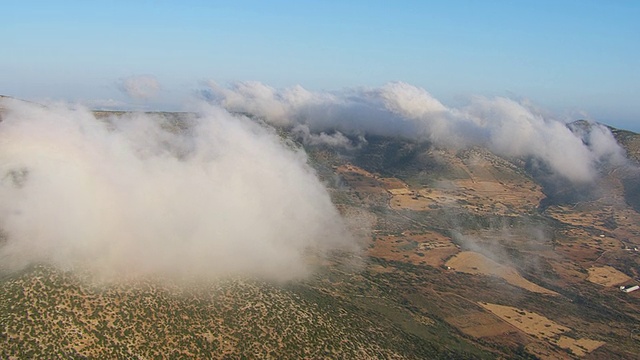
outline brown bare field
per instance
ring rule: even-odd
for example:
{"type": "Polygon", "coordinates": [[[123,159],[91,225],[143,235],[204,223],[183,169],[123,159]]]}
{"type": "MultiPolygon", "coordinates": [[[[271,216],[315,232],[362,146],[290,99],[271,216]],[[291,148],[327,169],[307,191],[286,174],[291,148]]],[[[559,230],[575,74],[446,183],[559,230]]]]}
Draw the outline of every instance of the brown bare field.
{"type": "Polygon", "coordinates": [[[630,280],[631,278],[625,274],[621,272],[610,266],[602,266],[600,267],[594,266],[588,269],[589,275],[586,280],[606,287],[613,286],[623,283],[630,280]]]}
{"type": "Polygon", "coordinates": [[[499,277],[511,284],[522,288],[532,292],[551,295],[557,295],[557,293],[528,281],[524,278],[512,267],[500,264],[479,253],[469,251],[465,251],[458,254],[449,260],[446,265],[457,271],[472,274],[479,274],[499,277]]]}
{"type": "Polygon", "coordinates": [[[605,344],[605,342],[589,339],[584,338],[574,339],[573,338],[561,335],[559,339],[556,341],[554,343],[563,348],[569,349],[576,355],[580,357],[584,356],[589,353],[595,350],[601,346],[605,344]]]}
{"type": "Polygon", "coordinates": [[[526,333],[541,339],[549,340],[559,335],[570,331],[570,328],[560,325],[545,317],[536,313],[509,306],[481,302],[480,305],[505,321],[526,333]]]}
{"type": "Polygon", "coordinates": [[[379,180],[383,185],[385,188],[391,192],[392,190],[397,191],[407,190],[408,189],[408,185],[406,183],[399,179],[395,178],[380,178],[379,180]]]}
{"type": "Polygon", "coordinates": [[[389,192],[393,195],[413,195],[414,193],[410,189],[406,188],[401,188],[397,189],[388,189],[389,192]]]}
{"type": "Polygon", "coordinates": [[[464,191],[466,201],[469,202],[468,208],[471,210],[507,215],[514,212],[518,213],[527,212],[535,208],[540,201],[544,196],[540,190],[533,182],[515,183],[503,183],[494,178],[484,179],[473,179],[457,180],[456,185],[464,191]]]}
{"type": "Polygon", "coordinates": [[[506,215],[516,212],[528,212],[536,206],[541,198],[541,193],[532,192],[527,188],[516,186],[512,188],[503,185],[497,182],[483,181],[474,183],[473,180],[457,180],[450,183],[454,186],[443,189],[423,189],[415,190],[408,188],[399,188],[387,189],[392,196],[390,203],[390,207],[395,210],[404,209],[416,211],[424,211],[436,206],[459,206],[475,212],[506,215]]]}
{"type": "Polygon", "coordinates": [[[468,308],[455,316],[446,317],[445,321],[466,335],[483,339],[510,347],[515,347],[520,345],[524,345],[528,352],[542,359],[572,359],[570,355],[557,347],[552,345],[545,339],[541,339],[534,337],[506,321],[492,312],[485,308],[478,309],[468,308]]]}
{"type": "Polygon", "coordinates": [[[341,165],[336,168],[336,171],[340,174],[350,173],[359,174],[368,177],[373,178],[377,177],[376,176],[369,172],[361,168],[351,164],[347,164],[345,165],[341,165]]]}
{"type": "Polygon", "coordinates": [[[425,211],[430,209],[430,207],[437,203],[429,198],[421,196],[414,192],[409,190],[403,191],[401,193],[397,193],[397,190],[390,190],[393,195],[390,201],[390,207],[395,210],[405,209],[415,211],[425,211]]]}
{"type": "Polygon", "coordinates": [[[565,352],[561,349],[557,347],[551,346],[548,342],[539,341],[537,342],[531,342],[525,346],[526,350],[540,359],[547,360],[570,359],[576,358],[565,352]]]}
{"type": "Polygon", "coordinates": [[[583,356],[592,351],[606,343],[600,341],[582,338],[575,339],[564,334],[570,332],[570,328],[560,325],[553,321],[543,316],[536,313],[508,306],[481,302],[480,305],[513,326],[524,332],[537,338],[566,349],[571,350],[576,356],[583,356]]]}
{"type": "Polygon", "coordinates": [[[382,178],[380,180],[384,187],[392,196],[389,202],[389,207],[395,210],[406,209],[416,211],[422,211],[429,210],[430,206],[436,203],[434,200],[418,191],[412,190],[406,183],[399,179],[395,178],[382,178]]]}
{"type": "Polygon", "coordinates": [[[407,232],[400,236],[391,235],[378,237],[369,250],[369,255],[387,260],[397,261],[401,261],[414,264],[428,265],[436,267],[444,264],[444,260],[455,254],[459,251],[455,244],[448,238],[440,234],[432,232],[413,234],[407,232]]]}

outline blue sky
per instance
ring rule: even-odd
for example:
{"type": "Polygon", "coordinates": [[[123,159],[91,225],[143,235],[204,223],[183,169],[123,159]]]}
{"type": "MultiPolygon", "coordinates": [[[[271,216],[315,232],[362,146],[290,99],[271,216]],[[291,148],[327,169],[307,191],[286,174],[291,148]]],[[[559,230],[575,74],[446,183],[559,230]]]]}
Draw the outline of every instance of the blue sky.
{"type": "Polygon", "coordinates": [[[528,100],[560,117],[587,117],[602,122],[640,132],[640,1],[539,0],[531,1],[375,1],[248,1],[10,1],[2,0],[0,75],[0,94],[35,100],[47,98],[98,104],[111,98],[115,103],[143,101],[128,98],[119,88],[118,83],[130,76],[152,75],[162,86],[158,96],[139,105],[167,109],[176,108],[207,80],[225,83],[240,80],[257,80],[275,87],[286,87],[298,84],[310,90],[334,90],[363,86],[379,86],[390,81],[402,81],[425,88],[445,104],[455,105],[474,95],[501,96],[528,100]]]}

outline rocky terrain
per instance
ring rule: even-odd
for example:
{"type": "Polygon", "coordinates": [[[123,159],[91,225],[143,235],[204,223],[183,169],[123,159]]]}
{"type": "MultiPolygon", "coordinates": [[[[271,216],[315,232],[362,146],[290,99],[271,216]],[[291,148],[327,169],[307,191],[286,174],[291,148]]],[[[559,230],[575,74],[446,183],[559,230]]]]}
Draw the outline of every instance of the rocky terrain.
{"type": "MultiPolygon", "coordinates": [[[[371,136],[360,148],[338,149],[324,145],[305,146],[310,162],[329,189],[334,204],[363,239],[365,251],[359,259],[339,253],[319,264],[314,276],[302,281],[276,283],[250,278],[207,279],[187,285],[148,280],[113,284],[96,283],[81,274],[38,263],[18,273],[2,273],[0,280],[0,358],[390,358],[459,358],[630,359],[640,352],[640,291],[625,293],[618,287],[640,284],[640,220],[637,164],[606,170],[598,185],[603,191],[581,199],[564,198],[525,166],[525,159],[500,157],[483,148],[447,149],[405,139],[371,136]]],[[[634,162],[640,158],[640,135],[616,129],[612,131],[634,162]]],[[[281,136],[298,140],[286,129],[280,130],[281,136]]]]}

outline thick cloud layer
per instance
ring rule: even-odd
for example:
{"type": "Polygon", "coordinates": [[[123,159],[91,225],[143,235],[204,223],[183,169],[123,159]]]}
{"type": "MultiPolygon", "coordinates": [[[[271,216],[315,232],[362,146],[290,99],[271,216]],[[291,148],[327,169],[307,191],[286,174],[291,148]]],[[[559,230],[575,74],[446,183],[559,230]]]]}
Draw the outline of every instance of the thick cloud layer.
{"type": "Polygon", "coordinates": [[[243,117],[233,116],[219,108],[205,106],[186,123],[138,113],[98,121],[87,109],[71,109],[60,104],[44,107],[18,102],[6,102],[0,129],[0,227],[4,232],[0,247],[0,266],[6,269],[18,269],[35,262],[47,262],[61,267],[87,269],[101,276],[141,275],[212,276],[231,274],[247,274],[282,280],[301,277],[310,271],[309,257],[337,249],[355,251],[356,247],[324,188],[306,162],[306,155],[286,144],[273,132],[243,117]]]}
{"type": "MultiPolygon", "coordinates": [[[[302,124],[312,132],[305,137],[312,140],[314,133],[337,131],[350,135],[360,135],[367,134],[401,136],[430,141],[439,146],[462,148],[477,145],[485,146],[500,155],[531,158],[544,162],[556,175],[575,183],[592,182],[597,176],[597,166],[604,163],[621,164],[625,162],[624,152],[607,128],[594,123],[582,132],[571,131],[563,122],[545,116],[529,105],[500,97],[491,99],[482,97],[473,98],[468,105],[460,108],[447,107],[423,89],[404,83],[390,83],[379,88],[362,88],[336,93],[312,93],[300,87],[278,90],[257,82],[244,82],[225,87],[212,83],[202,92],[205,98],[232,111],[253,114],[277,125],[298,126],[302,124]]],[[[343,140],[324,138],[328,141],[335,141],[344,147],[343,140]]]]}

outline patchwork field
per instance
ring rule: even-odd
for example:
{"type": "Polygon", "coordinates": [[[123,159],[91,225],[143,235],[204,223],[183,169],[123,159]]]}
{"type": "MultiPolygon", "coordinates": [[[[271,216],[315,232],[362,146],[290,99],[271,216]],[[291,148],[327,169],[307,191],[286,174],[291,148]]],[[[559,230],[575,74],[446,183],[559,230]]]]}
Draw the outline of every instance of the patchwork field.
{"type": "Polygon", "coordinates": [[[407,233],[400,235],[377,236],[369,251],[369,255],[388,260],[403,261],[418,265],[428,265],[438,267],[443,265],[444,261],[459,251],[458,247],[449,238],[434,232],[428,232],[417,234],[407,233]]]}
{"type": "Polygon", "coordinates": [[[468,251],[464,251],[451,258],[446,264],[453,270],[470,274],[477,274],[500,277],[509,283],[532,292],[551,295],[557,295],[557,293],[535,284],[525,279],[512,267],[500,264],[479,253],[468,251]]]}
{"type": "Polygon", "coordinates": [[[501,215],[506,215],[518,212],[531,212],[542,198],[541,193],[534,192],[533,196],[529,188],[524,188],[525,185],[515,186],[504,185],[496,181],[457,180],[446,183],[442,188],[410,189],[406,184],[402,185],[396,182],[392,184],[399,187],[386,187],[392,196],[389,202],[391,208],[397,210],[405,209],[416,211],[425,211],[442,207],[458,206],[474,212],[487,213],[501,215]]]}
{"type": "Polygon", "coordinates": [[[606,343],[605,342],[583,338],[575,338],[565,335],[573,330],[569,328],[561,325],[539,314],[509,306],[487,303],[480,303],[480,305],[513,326],[524,332],[537,338],[571,351],[574,355],[583,356],[595,350],[606,343]]]}

